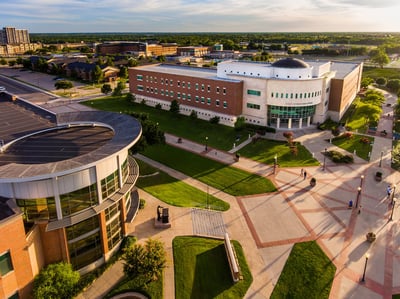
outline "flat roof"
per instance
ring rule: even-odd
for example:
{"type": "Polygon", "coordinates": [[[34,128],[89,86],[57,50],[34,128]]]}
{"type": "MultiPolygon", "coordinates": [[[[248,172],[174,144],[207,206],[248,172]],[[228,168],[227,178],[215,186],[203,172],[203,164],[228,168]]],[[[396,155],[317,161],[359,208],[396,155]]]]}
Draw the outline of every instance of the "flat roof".
{"type": "Polygon", "coordinates": [[[0,152],[0,182],[7,182],[21,180],[33,177],[37,179],[48,177],[53,173],[63,173],[101,160],[127,147],[132,147],[140,137],[142,132],[140,122],[128,115],[103,111],[84,111],[56,114],[56,122],[46,117],[47,113],[41,113],[40,107],[33,109],[25,109],[18,104],[18,100],[13,102],[2,99],[0,103],[0,140],[3,140],[3,152],[0,152]],[[1,118],[3,113],[5,118],[1,118]]]}
{"type": "Polygon", "coordinates": [[[224,81],[231,82],[241,82],[241,80],[221,78],[217,77],[217,70],[215,69],[199,67],[196,67],[181,65],[157,64],[155,65],[151,65],[136,67],[133,69],[142,69],[147,71],[161,73],[179,75],[208,79],[224,81]]]}

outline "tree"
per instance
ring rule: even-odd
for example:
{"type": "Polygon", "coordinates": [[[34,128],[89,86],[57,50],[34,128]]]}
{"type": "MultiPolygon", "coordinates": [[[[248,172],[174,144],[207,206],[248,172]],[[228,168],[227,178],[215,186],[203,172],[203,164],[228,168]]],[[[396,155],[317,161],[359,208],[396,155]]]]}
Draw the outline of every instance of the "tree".
{"type": "Polygon", "coordinates": [[[126,88],[126,84],[124,82],[120,81],[119,81],[116,88],[114,90],[112,95],[115,96],[120,96],[122,95],[122,91],[126,88]]]}
{"type": "Polygon", "coordinates": [[[103,84],[103,86],[101,88],[101,92],[106,95],[112,91],[112,89],[110,85],[111,84],[103,84]]]}
{"type": "Polygon", "coordinates": [[[94,82],[99,83],[103,80],[104,76],[103,72],[102,71],[102,70],[99,65],[96,65],[95,68],[92,73],[92,77],[94,82]]]}
{"type": "Polygon", "coordinates": [[[128,71],[127,67],[123,66],[120,69],[119,73],[119,77],[124,79],[128,78],[128,71]]]}
{"type": "Polygon", "coordinates": [[[376,79],[376,83],[379,85],[383,86],[386,85],[387,81],[386,78],[382,77],[380,77],[376,79]]]}
{"type": "Polygon", "coordinates": [[[125,275],[131,277],[141,277],[143,284],[156,280],[160,278],[164,269],[166,266],[166,253],[164,248],[164,244],[160,241],[151,239],[148,239],[144,245],[135,244],[131,247],[126,249],[123,256],[124,263],[123,268],[125,275]]]}
{"type": "Polygon", "coordinates": [[[400,80],[398,79],[389,79],[386,85],[387,89],[388,88],[392,91],[396,93],[397,94],[400,90],[400,80]]]}
{"type": "Polygon", "coordinates": [[[380,49],[379,48],[373,56],[371,56],[371,61],[377,64],[378,64],[382,69],[384,65],[389,63],[390,61],[389,57],[388,56],[384,50],[380,49]]]}
{"type": "Polygon", "coordinates": [[[173,100],[171,103],[170,108],[170,112],[176,115],[178,115],[180,110],[180,108],[179,104],[177,100],[173,100]]]}
{"type": "Polygon", "coordinates": [[[50,264],[45,268],[41,270],[39,274],[35,277],[33,287],[34,298],[44,298],[57,299],[55,298],[66,299],[73,298],[76,293],[76,287],[79,281],[80,277],[79,272],[73,270],[71,264],[62,262],[60,263],[50,264]]]}
{"type": "Polygon", "coordinates": [[[126,99],[128,102],[132,102],[132,103],[136,101],[136,96],[133,94],[129,92],[129,93],[126,94],[126,99]]]}
{"type": "Polygon", "coordinates": [[[71,81],[65,80],[58,80],[60,81],[56,81],[55,86],[55,87],[58,91],[58,89],[63,89],[65,93],[66,88],[67,89],[69,89],[73,87],[73,83],[71,81]]]}
{"type": "Polygon", "coordinates": [[[368,86],[374,83],[374,79],[367,77],[366,77],[362,79],[361,83],[361,87],[364,88],[368,88],[368,86]]]}
{"type": "Polygon", "coordinates": [[[235,130],[238,131],[242,130],[244,129],[246,125],[245,122],[245,118],[243,117],[238,117],[234,125],[235,130]]]}

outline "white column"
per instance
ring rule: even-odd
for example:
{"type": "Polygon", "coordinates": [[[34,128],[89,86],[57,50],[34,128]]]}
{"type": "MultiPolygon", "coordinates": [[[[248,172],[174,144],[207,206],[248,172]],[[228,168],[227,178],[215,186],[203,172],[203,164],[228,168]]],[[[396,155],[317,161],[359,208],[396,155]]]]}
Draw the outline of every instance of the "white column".
{"type": "Polygon", "coordinates": [[[307,117],[307,126],[310,126],[311,118],[311,116],[307,117]]]}
{"type": "Polygon", "coordinates": [[[291,129],[292,127],[292,120],[290,117],[288,120],[288,129],[291,129]]]}
{"type": "Polygon", "coordinates": [[[302,128],[302,122],[303,118],[300,118],[299,121],[299,128],[302,128]]]}
{"type": "Polygon", "coordinates": [[[53,191],[54,196],[55,200],[56,211],[57,215],[57,219],[60,220],[63,218],[62,210],[61,205],[59,190],[58,185],[58,177],[56,177],[52,179],[53,191]]]}
{"type": "Polygon", "coordinates": [[[277,118],[277,123],[276,121],[277,125],[277,128],[280,128],[280,118],[277,118]]]}

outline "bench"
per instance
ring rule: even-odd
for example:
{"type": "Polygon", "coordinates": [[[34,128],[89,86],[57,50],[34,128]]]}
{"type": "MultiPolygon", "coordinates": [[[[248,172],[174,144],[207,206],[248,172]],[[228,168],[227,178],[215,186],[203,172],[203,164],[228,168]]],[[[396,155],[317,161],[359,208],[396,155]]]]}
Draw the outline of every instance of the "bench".
{"type": "Polygon", "coordinates": [[[233,246],[232,246],[228,233],[225,233],[224,239],[224,243],[227,256],[233,280],[235,283],[242,279],[243,279],[237,259],[236,253],[233,246]]]}

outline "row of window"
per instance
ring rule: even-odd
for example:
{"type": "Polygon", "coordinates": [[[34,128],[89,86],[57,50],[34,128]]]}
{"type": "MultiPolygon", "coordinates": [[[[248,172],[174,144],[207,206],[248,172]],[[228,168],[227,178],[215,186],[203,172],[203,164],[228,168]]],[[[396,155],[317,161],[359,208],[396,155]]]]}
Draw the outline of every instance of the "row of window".
{"type": "Polygon", "coordinates": [[[282,106],[276,106],[270,105],[272,106],[268,106],[268,118],[271,119],[277,118],[284,119],[297,119],[304,118],[315,115],[315,105],[311,106],[292,107],[282,106]]]}
{"type": "MultiPolygon", "coordinates": [[[[191,94],[189,94],[177,92],[176,96],[177,100],[181,100],[190,102],[192,98],[191,94]]],[[[207,105],[211,105],[212,101],[210,97],[204,98],[206,97],[195,96],[195,102],[197,103],[202,102],[200,103],[205,104],[207,100],[207,104],[207,105]]],[[[168,96],[173,98],[176,94],[172,91],[161,89],[159,93],[163,96],[168,96]]],[[[146,87],[146,92],[151,93],[158,94],[158,88],[146,87]]],[[[215,102],[215,106],[218,107],[221,105],[220,99],[216,99],[215,102]]],[[[139,91],[143,91],[144,89],[142,85],[137,85],[137,90],[139,91]]],[[[228,105],[227,101],[223,101],[222,104],[223,107],[227,109],[228,105]]]]}
{"type": "MultiPolygon", "coordinates": [[[[195,83],[195,89],[196,91],[200,90],[203,91],[207,90],[207,92],[211,92],[211,86],[207,84],[207,86],[204,84],[195,83]]],[[[182,82],[178,80],[176,86],[179,87],[184,88],[191,89],[191,83],[189,82],[182,81],[182,82]]],[[[173,81],[173,79],[167,79],[161,78],[161,85],[172,86],[170,87],[174,86],[173,81]]],[[[157,77],[149,76],[145,75],[145,82],[156,83],[158,82],[157,77]]],[[[215,89],[215,91],[218,95],[221,91],[223,93],[222,94],[226,95],[227,91],[225,87],[222,87],[222,90],[218,85],[215,89]]],[[[143,81],[143,75],[136,75],[137,81],[143,81]]]]}
{"type": "Polygon", "coordinates": [[[287,98],[294,99],[301,99],[311,98],[322,95],[322,91],[316,91],[314,92],[296,93],[287,93],[271,92],[271,98],[284,98],[289,99],[287,98]]]}
{"type": "MultiPolygon", "coordinates": [[[[91,185],[72,192],[60,195],[60,203],[63,216],[68,216],[85,209],[98,204],[97,183],[91,185]]],[[[27,222],[33,222],[36,220],[42,220],[57,219],[56,206],[54,197],[46,197],[48,198],[25,199],[16,199],[16,203],[20,207],[24,214],[24,220],[27,222]]],[[[118,170],[117,170],[101,181],[103,198],[105,199],[119,189],[118,170]]],[[[126,159],[121,166],[123,182],[125,182],[129,174],[129,165],[126,159]]]]}
{"type": "Polygon", "coordinates": [[[261,106],[257,104],[247,103],[247,108],[259,110],[261,109],[261,106]]]}

